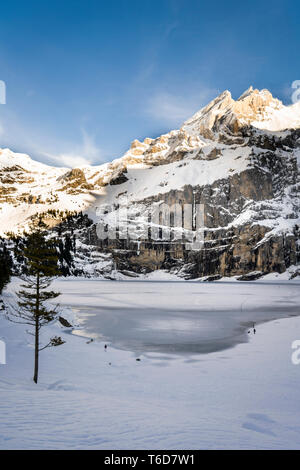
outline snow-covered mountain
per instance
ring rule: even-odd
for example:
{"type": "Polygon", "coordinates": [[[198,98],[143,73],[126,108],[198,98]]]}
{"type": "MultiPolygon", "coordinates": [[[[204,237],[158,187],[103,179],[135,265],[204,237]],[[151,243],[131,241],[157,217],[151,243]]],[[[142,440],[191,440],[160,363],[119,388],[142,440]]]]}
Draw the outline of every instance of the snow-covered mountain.
{"type": "MultiPolygon", "coordinates": [[[[90,252],[108,255],[114,260],[110,264],[120,270],[142,272],[163,268],[187,277],[235,275],[246,275],[253,272],[283,271],[299,262],[299,228],[300,102],[286,107],[267,90],[253,90],[251,86],[238,100],[233,100],[229,91],[223,93],[185,122],[179,130],[174,130],[155,139],[146,138],[143,142],[135,140],[123,157],[100,166],[87,166],[73,169],[52,167],[34,161],[25,155],[12,153],[9,149],[0,150],[0,229],[2,234],[9,231],[20,232],[36,213],[42,213],[50,226],[58,224],[66,211],[86,212],[95,224],[80,232],[80,243],[90,247],[90,252]],[[95,223],[101,221],[112,228],[121,215],[121,208],[127,204],[127,219],[136,226],[154,226],[148,216],[149,208],[158,207],[163,203],[173,208],[175,203],[181,207],[183,219],[187,205],[192,206],[192,217],[199,204],[203,209],[202,233],[204,244],[197,248],[189,248],[172,233],[170,239],[162,233],[154,240],[137,231],[134,239],[128,239],[117,232],[116,239],[102,240],[98,237],[95,223]]],[[[198,230],[192,223],[188,230],[183,230],[184,236],[198,230]]],[[[87,256],[85,261],[88,265],[91,257],[87,256]]]]}

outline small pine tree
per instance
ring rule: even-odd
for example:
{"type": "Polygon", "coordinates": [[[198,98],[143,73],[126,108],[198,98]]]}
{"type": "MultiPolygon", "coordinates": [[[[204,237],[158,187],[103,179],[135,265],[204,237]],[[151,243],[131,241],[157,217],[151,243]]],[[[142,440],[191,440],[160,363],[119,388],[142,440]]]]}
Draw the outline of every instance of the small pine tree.
{"type": "Polygon", "coordinates": [[[29,233],[24,234],[24,242],[19,249],[26,262],[26,273],[20,277],[25,282],[20,286],[24,288],[17,293],[19,300],[17,309],[10,309],[9,317],[12,321],[25,324],[32,326],[34,330],[33,335],[35,339],[34,370],[34,374],[33,379],[36,384],[38,382],[39,362],[39,352],[49,347],[58,346],[65,342],[59,337],[54,337],[50,339],[49,343],[42,347],[40,345],[40,329],[58,317],[57,307],[51,308],[46,305],[46,302],[59,296],[59,292],[49,291],[48,289],[54,277],[60,274],[57,263],[58,259],[56,245],[56,240],[46,239],[46,226],[40,218],[36,226],[32,227],[29,233]]]}

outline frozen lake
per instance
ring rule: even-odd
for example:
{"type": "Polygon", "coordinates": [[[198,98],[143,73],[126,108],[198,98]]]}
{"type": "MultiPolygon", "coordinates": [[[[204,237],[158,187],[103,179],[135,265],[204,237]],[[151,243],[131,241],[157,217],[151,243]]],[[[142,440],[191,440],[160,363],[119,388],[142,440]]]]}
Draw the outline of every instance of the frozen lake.
{"type": "Polygon", "coordinates": [[[73,333],[107,342],[117,348],[132,351],[138,354],[153,352],[171,354],[199,354],[223,350],[248,341],[249,335],[254,335],[253,324],[258,331],[260,323],[280,318],[299,315],[299,292],[300,283],[282,282],[221,282],[209,283],[170,281],[113,281],[85,280],[71,283],[59,280],[56,286],[63,294],[60,298],[60,302],[73,307],[82,326],[73,333]]]}
{"type": "MultiPolygon", "coordinates": [[[[0,365],[0,449],[269,449],[300,449],[300,409],[299,405],[300,365],[292,361],[294,341],[300,341],[300,315],[300,285],[298,281],[240,283],[234,282],[201,283],[193,282],[105,281],[79,278],[56,280],[52,287],[62,292],[60,303],[76,311],[81,323],[77,337],[56,323],[44,328],[42,342],[46,343],[50,337],[59,334],[66,342],[62,347],[46,349],[41,355],[39,384],[35,385],[32,380],[33,351],[31,337],[26,334],[27,325],[15,325],[0,314],[0,337],[7,343],[7,365],[0,365]],[[253,335],[252,322],[256,323],[257,333],[253,335]],[[96,337],[96,341],[88,341],[85,336],[96,337]],[[112,345],[104,350],[104,341],[112,345]]],[[[20,281],[14,278],[5,293],[6,299],[10,301],[20,281]]],[[[71,312],[66,308],[62,310],[66,316],[71,312]]]]}

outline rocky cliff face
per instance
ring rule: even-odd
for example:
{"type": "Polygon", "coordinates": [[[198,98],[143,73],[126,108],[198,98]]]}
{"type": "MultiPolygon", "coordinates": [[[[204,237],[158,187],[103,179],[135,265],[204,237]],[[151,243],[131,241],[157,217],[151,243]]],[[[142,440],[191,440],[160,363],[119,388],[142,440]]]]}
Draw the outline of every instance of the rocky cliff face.
{"type": "Polygon", "coordinates": [[[98,167],[83,167],[76,169],[57,169],[36,163],[24,156],[17,156],[5,149],[0,156],[0,198],[3,233],[6,218],[6,229],[17,230],[24,226],[31,215],[51,209],[84,210],[94,222],[90,227],[80,232],[80,245],[94,256],[85,256],[86,263],[98,256],[106,256],[106,266],[128,273],[166,269],[187,278],[229,276],[255,277],[272,271],[283,272],[291,265],[297,265],[300,260],[299,244],[300,134],[300,103],[287,107],[265,90],[260,91],[249,88],[237,101],[233,100],[229,92],[225,92],[183,124],[182,128],[154,139],[135,140],[128,151],[122,158],[98,167]],[[201,223],[195,219],[199,210],[201,223]]]}

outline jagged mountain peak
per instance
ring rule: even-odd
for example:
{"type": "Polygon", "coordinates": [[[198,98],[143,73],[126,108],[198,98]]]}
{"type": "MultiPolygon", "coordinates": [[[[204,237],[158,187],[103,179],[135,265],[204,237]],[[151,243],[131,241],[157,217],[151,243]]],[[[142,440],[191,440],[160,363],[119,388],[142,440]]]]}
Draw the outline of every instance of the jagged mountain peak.
{"type": "MultiPolygon", "coordinates": [[[[267,90],[258,90],[250,87],[235,101],[227,89],[186,122],[180,130],[173,130],[154,139],[134,140],[129,149],[122,157],[98,166],[84,166],[72,169],[51,167],[34,161],[27,155],[14,153],[8,149],[0,150],[0,235],[10,232],[21,233],[38,213],[51,228],[62,222],[66,213],[83,211],[96,224],[103,215],[104,224],[113,228],[121,207],[128,207],[128,219],[139,225],[149,220],[145,211],[164,203],[172,207],[175,203],[184,208],[187,204],[194,212],[197,204],[203,207],[205,242],[203,249],[194,248],[191,252],[174,239],[171,245],[163,240],[142,242],[129,240],[113,240],[107,244],[98,239],[93,224],[88,234],[86,225],[81,231],[74,226],[78,242],[78,265],[73,269],[90,274],[95,273],[93,254],[87,256],[87,268],[80,271],[81,255],[92,252],[88,245],[93,244],[98,253],[113,254],[119,269],[143,271],[161,268],[176,269],[184,276],[190,277],[244,274],[251,271],[282,271],[299,261],[299,219],[300,103],[286,107],[267,90]],[[287,132],[276,131],[289,128],[287,132]]],[[[188,228],[186,234],[195,236],[194,231],[188,228]]]]}
{"type": "Polygon", "coordinates": [[[190,134],[199,134],[211,139],[216,139],[215,133],[219,131],[228,131],[236,133],[240,128],[253,123],[265,121],[271,118],[275,111],[279,111],[285,108],[280,100],[273,98],[272,94],[266,89],[258,90],[251,86],[236,100],[233,99],[230,92],[227,90],[222,93],[207,105],[195,114],[183,124],[182,129],[190,134]]]}
{"type": "Polygon", "coordinates": [[[240,97],[239,97],[237,101],[244,99],[245,97],[251,94],[254,90],[252,84],[248,89],[244,91],[240,97]]]}

